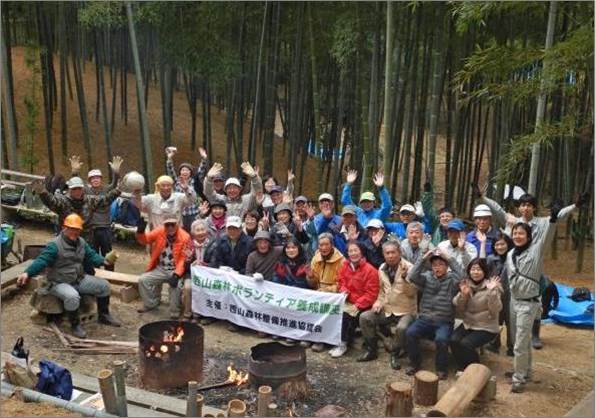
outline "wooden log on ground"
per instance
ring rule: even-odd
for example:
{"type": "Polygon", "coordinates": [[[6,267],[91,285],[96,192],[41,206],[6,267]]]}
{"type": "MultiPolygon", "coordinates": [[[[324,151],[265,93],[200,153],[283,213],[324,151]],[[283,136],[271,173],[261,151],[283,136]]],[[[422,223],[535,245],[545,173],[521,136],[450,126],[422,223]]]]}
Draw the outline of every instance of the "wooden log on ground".
{"type": "Polygon", "coordinates": [[[99,382],[100,390],[105,408],[105,412],[112,414],[118,414],[118,409],[114,384],[113,374],[111,370],[105,369],[99,372],[97,377],[99,382]]]}
{"type": "Polygon", "coordinates": [[[122,417],[127,417],[128,415],[127,404],[125,380],[126,372],[126,361],[117,360],[113,362],[115,380],[116,398],[118,410],[118,415],[122,417]]]}
{"type": "Polygon", "coordinates": [[[228,402],[228,417],[244,417],[246,413],[246,405],[244,401],[238,399],[234,399],[228,402]]]}
{"type": "Polygon", "coordinates": [[[394,382],[386,384],[386,405],[385,416],[390,417],[409,417],[412,415],[413,405],[412,388],[410,384],[402,382],[394,382]]]}
{"type": "Polygon", "coordinates": [[[470,403],[483,389],[487,383],[491,375],[490,369],[484,365],[477,363],[472,363],[465,369],[456,382],[440,399],[433,408],[427,414],[427,416],[434,417],[461,416],[470,403]]]}
{"type": "Polygon", "coordinates": [[[495,399],[497,391],[497,381],[496,376],[491,376],[484,388],[482,390],[475,399],[475,401],[480,402],[486,403],[491,401],[491,400],[495,399]]]}
{"type": "Polygon", "coordinates": [[[414,375],[414,387],[413,391],[414,395],[414,402],[419,405],[426,406],[430,406],[436,404],[437,401],[439,380],[437,375],[429,371],[421,370],[414,375]]]}
{"type": "Polygon", "coordinates": [[[272,387],[264,385],[259,387],[258,392],[257,416],[262,417],[267,416],[267,406],[271,403],[272,397],[272,387]]]}
{"type": "Polygon", "coordinates": [[[198,415],[196,410],[198,382],[196,381],[188,381],[188,393],[187,400],[186,417],[195,417],[198,415]]]}

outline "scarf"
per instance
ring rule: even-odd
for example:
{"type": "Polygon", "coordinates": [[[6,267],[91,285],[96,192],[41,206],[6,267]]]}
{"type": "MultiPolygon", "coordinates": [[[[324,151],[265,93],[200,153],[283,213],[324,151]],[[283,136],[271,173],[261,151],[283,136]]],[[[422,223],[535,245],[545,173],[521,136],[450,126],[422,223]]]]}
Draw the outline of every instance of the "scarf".
{"type": "Polygon", "coordinates": [[[212,222],[216,229],[218,231],[224,228],[225,227],[226,217],[225,215],[221,216],[222,217],[217,218],[212,215],[211,214],[211,218],[212,222]]]}

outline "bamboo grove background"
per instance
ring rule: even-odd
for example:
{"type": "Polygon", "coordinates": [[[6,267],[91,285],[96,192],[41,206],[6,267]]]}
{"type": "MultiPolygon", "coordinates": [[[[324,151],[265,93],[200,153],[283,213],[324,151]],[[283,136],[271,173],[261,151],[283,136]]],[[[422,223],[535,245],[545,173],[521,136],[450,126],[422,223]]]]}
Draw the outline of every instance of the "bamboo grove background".
{"type": "MultiPolygon", "coordinates": [[[[59,146],[62,157],[69,155],[69,141],[84,142],[87,167],[93,166],[92,141],[104,141],[106,158],[111,158],[114,126],[129,123],[128,90],[136,89],[138,116],[138,143],[129,145],[142,154],[144,174],[151,180],[162,171],[153,162],[165,159],[151,154],[151,142],[174,145],[174,92],[184,92],[188,104],[184,110],[191,118],[190,137],[184,138],[193,150],[203,145],[210,154],[215,143],[225,143],[225,168],[237,167],[242,160],[255,161],[259,150],[261,173],[271,173],[280,166],[296,170],[299,192],[306,182],[315,183],[311,190],[338,193],[346,166],[360,170],[356,192],[371,185],[372,172],[383,167],[391,193],[401,203],[418,199],[425,181],[434,185],[438,205],[447,205],[468,214],[473,204],[469,185],[474,182],[489,183],[488,194],[500,198],[504,184],[517,184],[535,193],[545,205],[557,198],[569,203],[577,193],[593,189],[593,2],[108,2],[2,2],[2,140],[6,166],[34,171],[36,162],[30,148],[37,129],[44,129],[51,173],[57,170],[53,149],[59,146]],[[25,46],[25,62],[31,73],[26,95],[14,95],[11,48],[25,46]],[[162,110],[162,132],[149,132],[146,111],[157,100],[162,110]],[[225,137],[212,136],[212,109],[225,114],[225,137]],[[86,66],[95,67],[96,91],[84,90],[82,78],[86,66]],[[274,153],[275,125],[278,116],[283,128],[282,153],[274,153]],[[82,126],[82,138],[69,136],[67,118],[77,118],[82,126]],[[93,116],[102,126],[103,136],[92,137],[88,123],[93,116]],[[15,116],[15,101],[24,101],[26,113],[19,121],[15,116]],[[66,112],[66,102],[77,102],[79,115],[66,112]],[[315,158],[315,173],[304,171],[306,160],[315,158]],[[53,124],[60,124],[60,138],[52,135],[53,124]],[[136,85],[129,85],[127,74],[136,74],[136,85]]],[[[592,235],[592,209],[584,208],[570,230],[578,246],[592,235]]]]}

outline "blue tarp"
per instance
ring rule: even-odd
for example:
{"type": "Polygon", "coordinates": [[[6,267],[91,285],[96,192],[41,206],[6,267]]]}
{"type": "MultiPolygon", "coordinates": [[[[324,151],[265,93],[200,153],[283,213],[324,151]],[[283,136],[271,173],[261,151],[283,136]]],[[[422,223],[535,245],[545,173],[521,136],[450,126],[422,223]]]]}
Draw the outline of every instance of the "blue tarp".
{"type": "Polygon", "coordinates": [[[553,319],[556,322],[574,325],[594,327],[593,307],[594,301],[575,302],[570,297],[573,291],[572,287],[567,286],[556,283],[559,294],[559,303],[557,309],[549,311],[549,317],[553,319]]]}

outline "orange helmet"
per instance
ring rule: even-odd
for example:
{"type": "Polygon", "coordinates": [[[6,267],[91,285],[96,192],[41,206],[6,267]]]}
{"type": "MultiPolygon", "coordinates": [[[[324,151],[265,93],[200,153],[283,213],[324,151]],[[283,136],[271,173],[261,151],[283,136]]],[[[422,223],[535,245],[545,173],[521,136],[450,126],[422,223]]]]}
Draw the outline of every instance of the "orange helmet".
{"type": "Polygon", "coordinates": [[[78,229],[82,230],[84,222],[82,218],[77,214],[76,213],[72,213],[67,216],[64,220],[63,226],[66,227],[78,229]]]}

